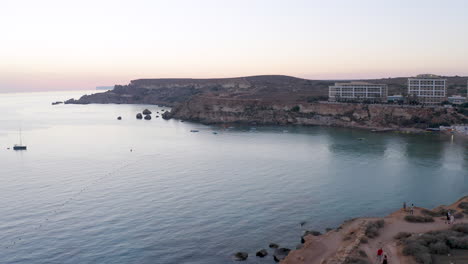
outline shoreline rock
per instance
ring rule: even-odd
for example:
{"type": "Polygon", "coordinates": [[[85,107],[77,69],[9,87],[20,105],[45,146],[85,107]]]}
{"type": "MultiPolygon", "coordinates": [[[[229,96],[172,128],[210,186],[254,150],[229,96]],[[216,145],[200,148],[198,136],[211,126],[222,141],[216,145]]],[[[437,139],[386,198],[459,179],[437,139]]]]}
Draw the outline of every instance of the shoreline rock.
{"type": "Polygon", "coordinates": [[[239,252],[235,253],[233,257],[235,259],[233,260],[240,261],[245,261],[248,257],[248,253],[244,252],[239,252]]]}

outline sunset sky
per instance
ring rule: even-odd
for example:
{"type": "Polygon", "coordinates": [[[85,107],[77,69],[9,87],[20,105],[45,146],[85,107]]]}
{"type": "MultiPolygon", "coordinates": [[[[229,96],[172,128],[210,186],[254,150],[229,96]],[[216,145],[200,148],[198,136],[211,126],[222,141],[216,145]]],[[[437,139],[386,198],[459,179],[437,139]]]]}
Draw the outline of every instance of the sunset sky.
{"type": "Polygon", "coordinates": [[[281,74],[313,79],[334,79],[408,76],[426,72],[444,75],[468,75],[468,0],[432,1],[424,0],[332,0],[328,1],[298,0],[94,0],[2,0],[0,10],[0,92],[79,89],[93,89],[97,86],[129,83],[130,79],[177,77],[206,78],[269,74],[281,74]]]}

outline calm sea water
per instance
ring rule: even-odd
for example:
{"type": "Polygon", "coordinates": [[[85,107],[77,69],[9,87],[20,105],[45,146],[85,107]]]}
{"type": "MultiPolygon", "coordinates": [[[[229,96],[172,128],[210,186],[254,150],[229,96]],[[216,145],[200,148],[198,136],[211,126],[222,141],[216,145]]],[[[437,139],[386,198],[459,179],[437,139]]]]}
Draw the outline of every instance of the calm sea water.
{"type": "Polygon", "coordinates": [[[339,225],[345,219],[360,216],[382,216],[400,207],[403,201],[429,207],[451,203],[468,193],[468,142],[448,136],[428,135],[376,134],[361,130],[315,127],[267,127],[226,129],[173,120],[154,119],[149,121],[135,119],[135,114],[147,107],[156,112],[162,107],[135,105],[63,105],[51,106],[51,102],[80,96],[82,91],[26,94],[0,94],[0,263],[191,263],[208,264],[231,263],[231,255],[237,251],[247,251],[251,256],[246,263],[273,263],[272,258],[258,259],[254,255],[256,250],[267,248],[270,241],[293,249],[299,242],[302,231],[299,222],[308,221],[304,228],[321,230],[339,225]],[[28,147],[28,151],[16,152],[7,148],[18,142],[18,128],[23,130],[23,141],[28,147]],[[198,129],[200,133],[191,133],[190,129],[198,129]]]}

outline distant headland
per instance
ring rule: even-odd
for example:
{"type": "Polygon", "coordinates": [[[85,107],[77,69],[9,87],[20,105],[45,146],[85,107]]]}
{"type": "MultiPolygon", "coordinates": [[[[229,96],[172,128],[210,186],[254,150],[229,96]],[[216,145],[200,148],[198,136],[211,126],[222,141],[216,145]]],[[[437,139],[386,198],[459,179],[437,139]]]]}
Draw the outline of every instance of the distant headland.
{"type": "Polygon", "coordinates": [[[394,130],[419,131],[458,124],[468,124],[468,110],[463,102],[466,98],[468,77],[444,77],[429,75],[420,75],[417,87],[407,88],[413,83],[411,78],[405,77],[363,80],[336,81],[332,80],[310,80],[281,75],[262,75],[245,77],[210,79],[143,79],[133,80],[127,85],[115,85],[111,91],[84,96],[77,100],[73,99],[66,101],[67,104],[154,104],[174,107],[163,117],[167,119],[173,118],[196,121],[208,124],[225,123],[239,123],[263,125],[318,125],[365,128],[379,130],[394,130]],[[436,96],[443,91],[443,96],[437,99],[437,104],[432,101],[422,101],[423,97],[416,96],[426,93],[429,86],[425,84],[426,80],[434,79],[431,94],[436,96]],[[445,102],[455,95],[458,105],[453,102],[445,102]],[[446,103],[445,108],[440,102],[446,103]]]}

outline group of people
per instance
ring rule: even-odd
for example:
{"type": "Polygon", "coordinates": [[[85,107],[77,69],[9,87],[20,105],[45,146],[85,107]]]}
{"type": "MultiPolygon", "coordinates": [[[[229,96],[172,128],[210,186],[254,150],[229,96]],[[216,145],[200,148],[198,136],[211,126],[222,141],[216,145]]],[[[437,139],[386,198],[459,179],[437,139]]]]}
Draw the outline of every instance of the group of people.
{"type": "MultiPolygon", "coordinates": [[[[414,204],[411,204],[409,212],[412,216],[414,213],[414,204]]],[[[403,204],[403,209],[406,213],[407,211],[407,205],[405,201],[403,204]]]]}
{"type": "Polygon", "coordinates": [[[387,255],[383,250],[381,247],[380,247],[377,252],[377,260],[376,264],[389,264],[388,260],[388,256],[387,255]]]}
{"type": "Polygon", "coordinates": [[[449,211],[447,211],[446,215],[446,219],[445,223],[450,224],[454,224],[455,218],[453,214],[449,211]]]}

